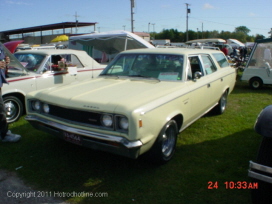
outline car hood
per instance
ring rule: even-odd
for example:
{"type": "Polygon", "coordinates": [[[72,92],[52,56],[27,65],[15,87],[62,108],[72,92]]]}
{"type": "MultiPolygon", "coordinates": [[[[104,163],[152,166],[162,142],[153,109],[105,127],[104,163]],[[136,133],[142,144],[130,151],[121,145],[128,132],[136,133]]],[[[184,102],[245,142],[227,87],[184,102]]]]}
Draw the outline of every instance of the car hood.
{"type": "MultiPolygon", "coordinates": [[[[5,55],[9,57],[10,58],[10,62],[8,70],[10,70],[7,72],[19,72],[23,75],[27,74],[28,72],[15,56],[14,56],[6,46],[2,46],[3,45],[0,41],[0,46],[4,47],[3,48],[5,52],[5,55]]],[[[18,43],[17,40],[16,42],[18,43]]],[[[14,44],[16,44],[15,42],[14,44]]]]}
{"type": "Polygon", "coordinates": [[[179,82],[170,82],[154,80],[127,78],[122,79],[112,78],[102,78],[100,77],[96,79],[84,81],[80,83],[74,83],[69,85],[51,88],[40,92],[36,92],[35,97],[43,101],[66,107],[72,107],[74,108],[116,113],[122,113],[129,110],[143,112],[148,108],[152,108],[172,99],[178,95],[182,95],[183,87],[187,83],[179,82]]]}
{"type": "Polygon", "coordinates": [[[4,44],[9,51],[13,54],[20,43],[21,45],[21,43],[25,41],[23,40],[19,40],[17,41],[12,41],[4,43],[4,44]]]}

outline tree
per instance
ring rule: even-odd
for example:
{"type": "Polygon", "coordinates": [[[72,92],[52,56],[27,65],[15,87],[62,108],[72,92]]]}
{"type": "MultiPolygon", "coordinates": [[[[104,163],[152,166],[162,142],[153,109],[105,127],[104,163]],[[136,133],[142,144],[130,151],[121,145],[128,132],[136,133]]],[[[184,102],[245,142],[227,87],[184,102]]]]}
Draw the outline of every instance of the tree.
{"type": "Polygon", "coordinates": [[[256,34],[255,41],[258,40],[265,39],[265,36],[264,36],[260,34],[256,34]]]}
{"type": "Polygon", "coordinates": [[[252,30],[249,29],[245,26],[240,26],[235,28],[235,32],[241,32],[247,35],[248,35],[248,33],[252,30]]]}
{"type": "MultiPolygon", "coordinates": [[[[226,40],[229,39],[236,39],[242,42],[253,42],[258,39],[262,39],[266,38],[262,35],[257,34],[256,36],[251,36],[247,34],[251,31],[246,27],[244,26],[240,26],[236,28],[234,32],[225,31],[221,31],[221,32],[215,30],[211,31],[195,32],[197,31],[190,30],[188,31],[189,39],[189,40],[210,38],[221,38],[226,40]]],[[[152,38],[154,35],[155,39],[170,39],[172,43],[173,42],[186,42],[186,35],[187,35],[186,31],[184,32],[180,32],[176,29],[163,29],[161,32],[157,33],[152,33],[152,38]]]]}
{"type": "Polygon", "coordinates": [[[232,33],[228,31],[221,31],[221,32],[218,37],[226,40],[231,38],[232,33]]]}

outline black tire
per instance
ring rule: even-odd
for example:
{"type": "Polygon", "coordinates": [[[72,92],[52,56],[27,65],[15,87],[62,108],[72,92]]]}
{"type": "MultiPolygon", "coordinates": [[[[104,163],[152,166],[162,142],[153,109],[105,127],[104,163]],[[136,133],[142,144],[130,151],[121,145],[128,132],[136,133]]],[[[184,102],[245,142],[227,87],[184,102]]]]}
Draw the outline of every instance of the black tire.
{"type": "Polygon", "coordinates": [[[218,103],[214,108],[214,113],[218,115],[220,115],[224,113],[227,105],[227,100],[228,94],[227,89],[222,95],[218,103]]]}
{"type": "Polygon", "coordinates": [[[175,152],[176,147],[176,143],[178,134],[178,130],[176,122],[174,120],[170,120],[163,128],[158,137],[156,141],[151,149],[148,153],[148,158],[153,162],[157,164],[164,164],[171,160],[175,152]]]}
{"type": "Polygon", "coordinates": [[[257,77],[253,77],[255,78],[251,78],[249,82],[250,87],[253,89],[259,89],[263,86],[263,82],[262,79],[261,79],[257,77]]]}
{"type": "Polygon", "coordinates": [[[14,96],[4,96],[3,99],[6,110],[6,114],[7,122],[10,123],[17,121],[23,114],[24,110],[24,108],[23,104],[20,99],[14,96]]]}
{"type": "MultiPolygon", "coordinates": [[[[252,182],[258,182],[258,189],[251,190],[251,194],[252,202],[254,204],[263,204],[272,203],[272,184],[262,181],[255,179],[253,179],[252,182]]],[[[264,137],[263,138],[258,152],[257,161],[255,161],[259,164],[267,166],[272,167],[272,138],[264,137]]]]}

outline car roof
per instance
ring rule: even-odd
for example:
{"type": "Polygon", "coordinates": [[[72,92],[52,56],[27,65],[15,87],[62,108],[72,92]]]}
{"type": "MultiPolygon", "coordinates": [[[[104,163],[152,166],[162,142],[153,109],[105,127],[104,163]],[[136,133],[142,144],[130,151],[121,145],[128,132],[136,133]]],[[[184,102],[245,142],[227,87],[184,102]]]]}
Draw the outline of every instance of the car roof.
{"type": "Polygon", "coordinates": [[[184,48],[155,48],[151,49],[146,48],[142,49],[136,49],[124,51],[122,53],[130,54],[135,53],[152,54],[181,54],[185,55],[194,54],[208,54],[217,53],[221,53],[223,52],[219,50],[209,49],[202,49],[184,48]]]}
{"type": "Polygon", "coordinates": [[[81,50],[65,49],[41,49],[39,50],[24,50],[16,52],[15,55],[16,53],[20,54],[24,53],[35,54],[44,54],[48,55],[63,54],[68,54],[72,53],[73,54],[77,54],[85,52],[86,51],[81,50]]]}
{"type": "Polygon", "coordinates": [[[37,54],[50,56],[53,55],[60,55],[73,54],[77,56],[86,68],[87,67],[98,67],[101,65],[96,61],[92,58],[92,57],[88,55],[86,51],[81,50],[65,49],[44,49],[40,50],[27,50],[19,51],[13,54],[37,54]]]}

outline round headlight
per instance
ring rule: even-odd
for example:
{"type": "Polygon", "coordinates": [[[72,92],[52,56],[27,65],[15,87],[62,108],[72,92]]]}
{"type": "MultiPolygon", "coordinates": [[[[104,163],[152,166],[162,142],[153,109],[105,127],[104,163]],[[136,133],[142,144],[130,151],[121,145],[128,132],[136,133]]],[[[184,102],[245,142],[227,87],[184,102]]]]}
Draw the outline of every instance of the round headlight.
{"type": "Polygon", "coordinates": [[[120,128],[126,130],[128,129],[129,124],[128,123],[128,119],[124,117],[122,117],[121,119],[120,117],[119,124],[120,128]]]}
{"type": "Polygon", "coordinates": [[[36,111],[40,110],[41,103],[39,102],[41,101],[33,101],[32,104],[32,108],[36,111]]]}
{"type": "Polygon", "coordinates": [[[108,127],[112,126],[113,122],[112,116],[110,115],[105,114],[105,115],[102,116],[102,122],[104,126],[108,127]]]}
{"type": "Polygon", "coordinates": [[[43,110],[45,113],[49,113],[50,109],[49,105],[48,104],[44,104],[43,106],[43,110]]]}

